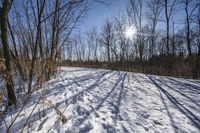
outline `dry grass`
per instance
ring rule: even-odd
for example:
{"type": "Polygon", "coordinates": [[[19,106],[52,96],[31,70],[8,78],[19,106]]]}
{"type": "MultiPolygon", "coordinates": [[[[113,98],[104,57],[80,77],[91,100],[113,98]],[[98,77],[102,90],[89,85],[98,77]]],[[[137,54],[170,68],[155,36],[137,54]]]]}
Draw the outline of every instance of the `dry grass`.
{"type": "Polygon", "coordinates": [[[58,118],[62,123],[63,124],[67,123],[68,119],[67,118],[55,105],[49,100],[45,99],[46,103],[45,101],[45,104],[51,107],[53,107],[53,110],[54,108],[58,116],[58,118]]]}

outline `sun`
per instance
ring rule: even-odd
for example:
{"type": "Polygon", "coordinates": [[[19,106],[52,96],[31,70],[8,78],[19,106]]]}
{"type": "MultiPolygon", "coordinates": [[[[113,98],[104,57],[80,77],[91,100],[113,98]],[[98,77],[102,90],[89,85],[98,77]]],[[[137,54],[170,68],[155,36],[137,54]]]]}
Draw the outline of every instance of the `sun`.
{"type": "Polygon", "coordinates": [[[125,37],[127,38],[131,38],[136,34],[136,30],[134,26],[129,26],[131,27],[126,27],[125,32],[125,37]]]}

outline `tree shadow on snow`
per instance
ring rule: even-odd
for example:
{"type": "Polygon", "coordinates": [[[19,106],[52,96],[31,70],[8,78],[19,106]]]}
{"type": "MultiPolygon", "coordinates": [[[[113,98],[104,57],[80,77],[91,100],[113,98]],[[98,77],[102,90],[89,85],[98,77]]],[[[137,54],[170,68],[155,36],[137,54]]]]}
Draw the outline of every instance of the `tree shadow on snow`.
{"type": "Polygon", "coordinates": [[[115,83],[114,85],[108,93],[106,93],[106,94],[103,98],[99,99],[100,101],[99,103],[94,106],[96,107],[92,107],[92,109],[87,113],[89,114],[85,115],[80,119],[78,121],[75,126],[79,126],[84,123],[87,118],[94,112],[98,110],[102,107],[104,106],[102,105],[106,102],[111,105],[114,109],[113,111],[112,109],[112,113],[115,114],[114,121],[116,121],[117,117],[118,113],[119,115],[120,109],[121,101],[123,97],[124,83],[125,77],[126,79],[126,74],[122,73],[123,74],[118,73],[118,78],[117,78],[115,83]],[[113,93],[116,91],[119,91],[119,93],[117,97],[117,93],[113,93]],[[108,101],[108,98],[111,98],[112,100],[112,102],[108,101]]]}
{"type": "Polygon", "coordinates": [[[200,109],[200,103],[199,103],[200,101],[195,100],[198,98],[194,94],[193,97],[189,95],[191,94],[189,93],[197,94],[195,90],[191,90],[191,88],[185,88],[188,86],[184,87],[181,85],[181,87],[180,87],[176,84],[175,83],[176,87],[173,87],[168,84],[170,83],[171,85],[171,82],[166,82],[168,81],[164,80],[157,79],[157,81],[161,83],[163,85],[172,90],[176,92],[182,96],[196,105],[198,109],[196,110],[199,111],[200,109]],[[184,91],[181,89],[185,89],[184,91]]]}
{"type": "MultiPolygon", "coordinates": [[[[163,97],[164,94],[166,97],[176,108],[177,109],[188,118],[199,131],[200,131],[200,118],[191,111],[191,109],[185,107],[185,105],[181,103],[171,94],[162,87],[163,84],[158,84],[155,79],[154,80],[152,76],[147,76],[157,88],[160,93],[161,97],[162,100],[164,104],[167,111],[169,117],[170,117],[171,124],[172,128],[173,126],[174,132],[177,132],[177,128],[181,128],[176,126],[178,125],[175,125],[174,119],[172,115],[171,115],[167,106],[163,97]]],[[[183,93],[178,92],[181,94],[183,93]]],[[[190,98],[188,97],[187,97],[188,99],[190,98]]],[[[182,95],[185,96],[187,95],[182,95]]]]}
{"type": "Polygon", "coordinates": [[[167,77],[166,80],[167,78],[170,82],[170,83],[178,86],[182,86],[184,88],[188,90],[192,90],[190,91],[194,93],[200,94],[200,84],[198,85],[197,85],[190,83],[188,83],[192,81],[188,81],[187,83],[184,82],[173,78],[167,77]]]}
{"type": "Polygon", "coordinates": [[[81,86],[79,83],[82,83],[89,80],[98,80],[99,78],[100,77],[106,75],[104,74],[108,74],[112,72],[110,71],[97,71],[95,72],[96,73],[88,74],[81,76],[73,78],[65,78],[64,81],[68,81],[70,82],[66,84],[62,80],[60,84],[60,81],[58,81],[53,84],[52,83],[53,87],[49,88],[46,88],[44,91],[44,94],[42,94],[43,92],[39,92],[35,94],[33,94],[29,100],[30,101],[32,102],[27,105],[27,107],[33,106],[31,105],[34,104],[41,95],[56,96],[60,94],[64,94],[62,93],[67,90],[65,89],[71,88],[70,86],[74,85],[81,86]]]}
{"type": "MultiPolygon", "coordinates": [[[[76,82],[82,82],[87,80],[92,79],[96,82],[95,83],[83,90],[82,90],[71,97],[69,98],[63,99],[62,101],[58,102],[54,105],[58,107],[63,103],[67,104],[65,105],[66,109],[77,97],[81,95],[85,92],[91,91],[93,89],[103,82],[107,80],[107,78],[104,78],[102,81],[101,79],[106,76],[104,75],[111,74],[108,78],[109,78],[115,74],[117,73],[115,71],[114,73],[111,71],[99,71],[101,72],[97,72],[90,75],[85,76],[81,76],[85,78],[81,78],[81,77],[77,80],[75,79],[73,79],[77,81],[72,83],[65,85],[67,86],[60,86],[60,89],[59,86],[55,86],[55,87],[50,89],[49,92],[46,92],[46,96],[47,94],[48,96],[53,94],[54,95],[61,93],[63,93],[64,90],[63,87],[69,86],[73,84],[76,84],[76,82]],[[55,93],[53,92],[56,91],[55,93]],[[71,102],[68,102],[69,101],[71,102]]],[[[27,119],[28,118],[23,118],[18,121],[14,123],[10,129],[10,132],[19,131],[24,125],[27,119]]],[[[41,112],[36,111],[36,112],[31,115],[27,123],[27,126],[29,123],[33,123],[41,118],[41,112]]],[[[26,108],[31,106],[31,105],[35,104],[37,100],[38,100],[41,95],[41,93],[36,94],[38,95],[33,95],[33,99],[31,100],[30,98],[31,103],[29,103],[26,107],[26,108]]],[[[53,109],[53,107],[50,107],[43,110],[41,111],[44,112],[46,114],[50,113],[53,109]]],[[[5,127],[1,127],[0,130],[0,131],[2,130],[3,131],[5,127]]]]}

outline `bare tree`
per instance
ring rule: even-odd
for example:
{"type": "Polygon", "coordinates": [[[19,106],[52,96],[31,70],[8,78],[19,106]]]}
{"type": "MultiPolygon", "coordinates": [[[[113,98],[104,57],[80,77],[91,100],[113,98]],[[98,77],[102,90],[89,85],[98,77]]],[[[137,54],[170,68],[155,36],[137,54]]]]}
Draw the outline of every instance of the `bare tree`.
{"type": "Polygon", "coordinates": [[[193,78],[196,79],[199,77],[200,73],[200,2],[197,0],[194,3],[192,11],[190,14],[191,19],[192,17],[192,22],[195,24],[194,29],[194,31],[192,39],[191,39],[196,46],[197,48],[197,55],[195,63],[194,62],[193,78]]]}
{"type": "Polygon", "coordinates": [[[186,20],[186,33],[187,47],[189,56],[191,57],[192,53],[191,49],[190,34],[190,21],[189,10],[188,12],[189,5],[191,1],[192,0],[183,0],[184,4],[185,4],[185,8],[186,20]]]}
{"type": "Polygon", "coordinates": [[[97,29],[95,27],[91,27],[93,28],[89,29],[89,32],[88,30],[86,36],[87,40],[88,54],[88,61],[91,60],[99,61],[98,60],[97,56],[98,44],[99,44],[98,40],[98,36],[97,29]]]}
{"type": "Polygon", "coordinates": [[[5,0],[3,1],[2,2],[2,7],[0,7],[0,19],[1,17],[0,21],[1,31],[1,36],[3,47],[4,59],[5,57],[6,74],[5,79],[7,88],[8,100],[8,105],[16,105],[16,98],[14,92],[13,82],[12,79],[11,64],[9,47],[8,36],[8,28],[7,24],[8,18],[8,14],[10,10],[12,3],[12,1],[10,0],[5,0]]]}
{"type": "Polygon", "coordinates": [[[28,89],[28,93],[31,93],[31,89],[33,77],[33,75],[35,64],[36,59],[38,52],[38,45],[41,45],[42,41],[41,43],[41,23],[42,15],[44,10],[45,0],[37,0],[37,13],[38,11],[37,18],[37,31],[35,41],[33,52],[33,54],[31,62],[31,67],[29,75],[29,80],[28,89]]]}
{"type": "Polygon", "coordinates": [[[137,46],[136,47],[138,50],[140,62],[142,71],[144,71],[143,61],[144,47],[144,36],[145,36],[142,31],[143,29],[143,24],[142,26],[143,18],[143,1],[141,0],[129,0],[130,2],[131,8],[130,6],[130,11],[128,13],[131,18],[132,18],[132,22],[133,22],[137,30],[136,38],[137,36],[136,44],[137,46]]]}
{"type": "Polygon", "coordinates": [[[13,29],[11,28],[9,20],[8,19],[8,23],[7,21],[9,29],[12,40],[13,45],[14,49],[14,53],[10,48],[11,57],[13,58],[14,62],[15,63],[18,70],[19,74],[23,80],[24,81],[28,80],[27,79],[22,69],[22,65],[20,63],[19,54],[17,48],[16,40],[13,32],[13,29]]]}
{"type": "Polygon", "coordinates": [[[156,31],[156,27],[158,23],[159,18],[161,11],[161,0],[152,0],[148,2],[147,16],[149,21],[150,29],[150,34],[149,32],[150,38],[150,42],[151,40],[150,45],[151,43],[150,48],[150,56],[153,56],[155,53],[155,42],[157,38],[156,31]]]}
{"type": "MultiPolygon", "coordinates": [[[[128,29],[126,28],[131,28],[131,26],[129,26],[129,25],[126,21],[126,17],[119,14],[117,14],[119,15],[114,18],[115,20],[115,27],[116,33],[115,37],[117,38],[117,42],[119,46],[118,46],[120,53],[119,51],[120,64],[122,69],[124,69],[125,65],[126,56],[125,56],[128,50],[128,37],[126,37],[125,32],[127,31],[124,31],[128,29]]],[[[114,52],[116,56],[116,60],[118,60],[117,57],[118,59],[117,55],[117,51],[115,48],[114,52]]]]}
{"type": "Polygon", "coordinates": [[[102,38],[100,39],[100,43],[102,43],[106,48],[107,56],[108,66],[110,69],[111,58],[111,54],[110,54],[112,42],[113,40],[113,26],[112,22],[111,22],[107,20],[104,26],[103,27],[102,34],[102,38]]]}
{"type": "Polygon", "coordinates": [[[170,19],[172,16],[174,12],[176,3],[176,0],[164,0],[165,15],[166,21],[166,40],[167,54],[171,53],[170,52],[170,19]]]}

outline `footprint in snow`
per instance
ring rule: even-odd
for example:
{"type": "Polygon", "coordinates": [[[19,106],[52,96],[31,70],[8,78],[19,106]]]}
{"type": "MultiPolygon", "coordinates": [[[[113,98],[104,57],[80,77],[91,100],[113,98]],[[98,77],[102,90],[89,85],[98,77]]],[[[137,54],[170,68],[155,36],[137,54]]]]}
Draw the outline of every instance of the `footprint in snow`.
{"type": "Polygon", "coordinates": [[[80,128],[78,133],[86,133],[93,129],[94,128],[93,124],[89,121],[87,122],[82,126],[80,128]]]}
{"type": "Polygon", "coordinates": [[[114,126],[110,125],[112,124],[106,123],[108,124],[104,123],[103,122],[102,126],[107,132],[108,133],[117,133],[116,128],[115,130],[114,126]]]}
{"type": "Polygon", "coordinates": [[[157,120],[153,120],[154,124],[159,125],[164,125],[162,123],[157,120]]]}
{"type": "Polygon", "coordinates": [[[118,120],[123,121],[124,120],[122,116],[120,115],[118,115],[118,120]]]}
{"type": "Polygon", "coordinates": [[[79,104],[76,109],[76,111],[79,117],[80,116],[85,115],[89,115],[90,113],[88,110],[83,107],[82,108],[79,104]]]}
{"type": "Polygon", "coordinates": [[[123,128],[124,133],[130,133],[130,132],[127,128],[126,126],[122,125],[122,130],[123,128]]]}
{"type": "Polygon", "coordinates": [[[140,115],[143,117],[147,119],[151,116],[146,112],[144,112],[140,115]]]}
{"type": "Polygon", "coordinates": [[[78,100],[79,101],[84,102],[84,100],[82,96],[75,96],[72,102],[72,104],[76,104],[78,100]]]}

